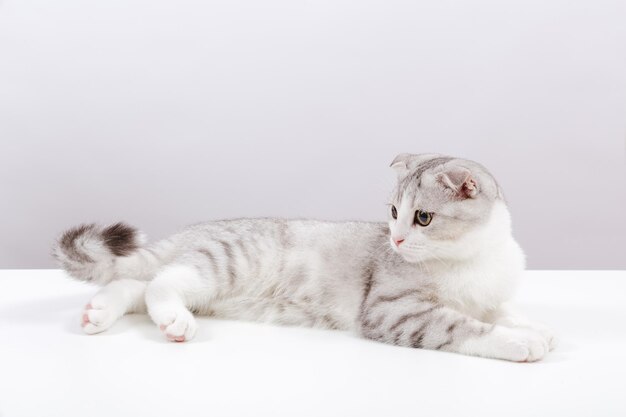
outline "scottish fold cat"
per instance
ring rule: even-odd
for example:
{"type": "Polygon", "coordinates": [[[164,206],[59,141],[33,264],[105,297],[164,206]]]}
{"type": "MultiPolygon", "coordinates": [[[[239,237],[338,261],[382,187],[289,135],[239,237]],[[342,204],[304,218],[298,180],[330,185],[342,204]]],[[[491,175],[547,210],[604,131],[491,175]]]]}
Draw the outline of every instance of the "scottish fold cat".
{"type": "Polygon", "coordinates": [[[400,154],[390,165],[397,173],[397,183],[390,196],[385,223],[268,219],[242,219],[215,221],[192,226],[164,240],[148,245],[136,229],[121,223],[106,227],[88,224],[65,231],[52,251],[62,267],[74,278],[104,286],[88,303],[82,315],[82,327],[87,334],[101,333],[126,313],[147,312],[169,341],[182,342],[192,340],[198,328],[193,314],[294,325],[350,330],[366,338],[395,345],[438,350],[515,361],[537,361],[546,355],[556,343],[551,331],[544,326],[530,323],[512,311],[508,303],[525,266],[524,254],[512,236],[510,216],[500,188],[493,176],[482,165],[468,160],[433,154],[400,154]]]}

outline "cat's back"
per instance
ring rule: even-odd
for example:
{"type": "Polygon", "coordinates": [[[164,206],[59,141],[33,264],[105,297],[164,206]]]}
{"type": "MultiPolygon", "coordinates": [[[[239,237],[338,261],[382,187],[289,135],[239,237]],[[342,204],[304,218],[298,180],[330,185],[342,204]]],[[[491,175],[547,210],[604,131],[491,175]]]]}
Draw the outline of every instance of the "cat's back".
{"type": "Polygon", "coordinates": [[[170,239],[183,246],[196,245],[204,241],[224,240],[233,242],[258,244],[268,248],[272,247],[288,250],[322,249],[326,248],[330,250],[350,253],[356,251],[366,250],[378,242],[384,242],[388,234],[388,226],[384,223],[378,222],[348,221],[340,222],[305,219],[254,218],[233,219],[219,220],[200,223],[189,226],[170,239]]]}

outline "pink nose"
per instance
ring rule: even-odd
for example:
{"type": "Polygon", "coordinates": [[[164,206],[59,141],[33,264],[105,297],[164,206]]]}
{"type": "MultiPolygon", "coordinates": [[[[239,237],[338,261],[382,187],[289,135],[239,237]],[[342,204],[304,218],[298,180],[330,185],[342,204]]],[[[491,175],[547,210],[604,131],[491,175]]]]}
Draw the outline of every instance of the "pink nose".
{"type": "Polygon", "coordinates": [[[396,246],[399,246],[403,241],[404,243],[404,239],[394,239],[396,246]]]}

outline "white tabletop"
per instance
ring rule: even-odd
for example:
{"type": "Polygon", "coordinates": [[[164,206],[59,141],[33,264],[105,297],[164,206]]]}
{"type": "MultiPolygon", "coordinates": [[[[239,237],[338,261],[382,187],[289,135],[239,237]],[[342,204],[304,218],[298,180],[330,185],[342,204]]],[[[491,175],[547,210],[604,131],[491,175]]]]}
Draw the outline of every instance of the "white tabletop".
{"type": "Polygon", "coordinates": [[[105,334],[84,336],[79,325],[80,310],[97,288],[69,280],[59,270],[0,270],[0,417],[73,417],[142,415],[157,416],[412,416],[543,416],[626,416],[625,384],[626,370],[626,271],[528,271],[517,298],[526,315],[555,327],[562,343],[543,362],[523,364],[469,357],[454,354],[394,347],[363,340],[348,333],[215,320],[202,317],[195,341],[182,344],[168,343],[147,316],[126,316],[105,334]]]}

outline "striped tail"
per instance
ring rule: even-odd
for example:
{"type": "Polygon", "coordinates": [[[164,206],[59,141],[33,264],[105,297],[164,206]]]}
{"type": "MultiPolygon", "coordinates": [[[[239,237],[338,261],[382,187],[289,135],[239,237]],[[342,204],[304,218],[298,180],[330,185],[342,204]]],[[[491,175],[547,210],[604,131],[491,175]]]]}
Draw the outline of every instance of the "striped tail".
{"type": "Polygon", "coordinates": [[[102,227],[95,224],[84,224],[70,229],[63,233],[53,247],[53,255],[63,269],[71,276],[79,280],[104,285],[115,279],[126,278],[145,280],[151,279],[158,266],[158,259],[150,252],[143,248],[144,242],[143,235],[134,228],[123,223],[117,223],[106,227],[102,227]]]}

